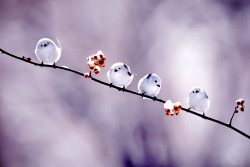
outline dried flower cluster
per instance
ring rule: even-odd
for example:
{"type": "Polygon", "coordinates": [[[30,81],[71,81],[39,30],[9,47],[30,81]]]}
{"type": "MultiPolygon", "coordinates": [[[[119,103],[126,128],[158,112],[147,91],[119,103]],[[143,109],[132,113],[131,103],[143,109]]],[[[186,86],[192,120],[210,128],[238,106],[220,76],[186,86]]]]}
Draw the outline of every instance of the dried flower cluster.
{"type": "Polygon", "coordinates": [[[96,74],[98,74],[100,72],[101,68],[105,67],[105,64],[106,58],[102,52],[101,50],[99,51],[95,54],[88,57],[87,60],[87,65],[90,69],[90,70],[96,74]]]}
{"type": "Polygon", "coordinates": [[[235,108],[234,112],[237,113],[238,113],[238,109],[239,110],[243,112],[245,107],[244,104],[245,100],[244,102],[244,99],[240,98],[242,99],[238,99],[236,102],[237,106],[235,108]]]}
{"type": "Polygon", "coordinates": [[[164,104],[164,109],[166,113],[167,116],[179,115],[179,112],[182,107],[180,103],[181,102],[172,103],[172,102],[171,100],[167,100],[164,104]]]}

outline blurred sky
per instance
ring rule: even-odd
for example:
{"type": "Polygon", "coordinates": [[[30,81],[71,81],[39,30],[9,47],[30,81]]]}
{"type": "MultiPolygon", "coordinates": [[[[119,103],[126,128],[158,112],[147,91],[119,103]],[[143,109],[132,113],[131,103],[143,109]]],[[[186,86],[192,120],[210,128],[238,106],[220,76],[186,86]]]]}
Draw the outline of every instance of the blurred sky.
{"type": "MultiPolygon", "coordinates": [[[[165,100],[180,101],[184,107],[188,108],[186,100],[190,89],[196,86],[204,88],[211,100],[211,106],[206,115],[228,123],[235,107],[235,99],[244,98],[246,102],[246,111],[236,114],[232,125],[250,135],[250,112],[249,108],[250,98],[250,2],[245,0],[135,0],[76,0],[72,1],[62,0],[47,1],[21,0],[0,0],[0,48],[16,55],[30,57],[37,62],[34,52],[37,41],[42,38],[46,37],[56,41],[56,36],[60,39],[62,47],[62,56],[56,65],[64,65],[82,72],[87,72],[86,58],[101,49],[107,58],[106,67],[95,77],[108,83],[106,74],[112,64],[118,62],[127,63],[136,75],[129,89],[137,91],[137,84],[140,78],[149,73],[154,72],[162,78],[163,84],[158,97],[165,100]]],[[[132,166],[141,167],[190,166],[194,167],[207,166],[250,166],[250,140],[231,130],[220,125],[181,111],[179,116],[169,117],[165,116],[162,103],[145,100],[131,94],[123,93],[69,72],[47,68],[36,67],[4,55],[0,54],[0,167],[52,167],[56,166],[65,167],[71,166],[78,167],[121,167],[132,166]]]]}

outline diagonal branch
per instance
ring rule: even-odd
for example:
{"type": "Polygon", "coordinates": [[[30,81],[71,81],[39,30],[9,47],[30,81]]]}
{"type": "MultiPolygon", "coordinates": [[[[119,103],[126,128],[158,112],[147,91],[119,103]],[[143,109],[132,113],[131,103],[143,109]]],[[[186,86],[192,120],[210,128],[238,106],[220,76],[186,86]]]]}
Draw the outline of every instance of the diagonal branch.
{"type": "MultiPolygon", "coordinates": [[[[25,57],[19,57],[10,53],[9,53],[4,50],[0,48],[0,51],[4,54],[14,58],[18,59],[27,63],[32,64],[36,66],[53,68],[58,69],[59,69],[71,72],[81,76],[84,76],[84,73],[74,70],[64,66],[50,65],[45,64],[41,63],[37,63],[30,60],[25,57]]],[[[101,84],[118,90],[121,91],[133,94],[138,96],[145,97],[154,101],[157,101],[161,103],[165,103],[165,100],[164,100],[154,97],[142,94],[128,89],[119,87],[114,85],[97,79],[92,76],[91,73],[90,74],[89,78],[94,81],[101,84]]],[[[236,128],[231,125],[231,120],[229,123],[225,123],[221,121],[215,119],[193,111],[189,109],[183,108],[180,109],[182,110],[207,120],[217,123],[233,130],[244,136],[249,139],[250,139],[250,136],[247,134],[236,128]]]]}

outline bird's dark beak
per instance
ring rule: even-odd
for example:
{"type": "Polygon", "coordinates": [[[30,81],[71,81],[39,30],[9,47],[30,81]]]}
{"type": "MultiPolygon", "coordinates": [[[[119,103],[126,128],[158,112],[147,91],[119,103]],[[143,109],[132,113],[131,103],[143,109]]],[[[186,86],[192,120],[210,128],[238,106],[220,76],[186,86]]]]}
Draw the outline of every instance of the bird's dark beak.
{"type": "Polygon", "coordinates": [[[114,72],[117,72],[119,70],[115,69],[114,72]]]}
{"type": "Polygon", "coordinates": [[[48,44],[44,44],[44,47],[48,46],[46,45],[48,44]]]}
{"type": "Polygon", "coordinates": [[[157,84],[158,87],[161,87],[159,86],[161,85],[157,84]]]}
{"type": "Polygon", "coordinates": [[[198,93],[200,91],[198,90],[197,89],[195,93],[198,93]]]}

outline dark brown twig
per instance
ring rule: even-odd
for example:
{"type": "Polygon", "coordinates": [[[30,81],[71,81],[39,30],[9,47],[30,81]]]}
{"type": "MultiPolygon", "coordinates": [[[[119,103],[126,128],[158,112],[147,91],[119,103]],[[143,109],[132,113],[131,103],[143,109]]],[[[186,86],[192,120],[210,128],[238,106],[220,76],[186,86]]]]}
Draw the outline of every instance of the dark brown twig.
{"type": "MultiPolygon", "coordinates": [[[[44,67],[48,67],[52,68],[59,69],[71,72],[81,76],[84,76],[85,74],[69,68],[64,66],[50,65],[45,64],[41,63],[37,63],[30,60],[24,57],[19,57],[10,53],[9,53],[4,50],[0,48],[0,51],[4,54],[14,58],[18,59],[27,63],[32,64],[36,66],[44,67]]],[[[247,134],[234,127],[231,125],[232,121],[232,119],[235,113],[233,114],[229,123],[225,123],[221,121],[215,119],[193,111],[189,109],[183,108],[180,109],[182,110],[207,120],[214,122],[229,128],[235,131],[249,139],[250,139],[250,136],[247,134]]],[[[111,88],[117,89],[117,90],[133,94],[141,97],[145,97],[154,101],[157,101],[161,103],[165,103],[165,100],[159,99],[155,97],[150,96],[141,94],[137,92],[124,88],[118,87],[112,84],[99,80],[95,78],[90,74],[89,78],[94,81],[103,85],[105,85],[111,88]]]]}

